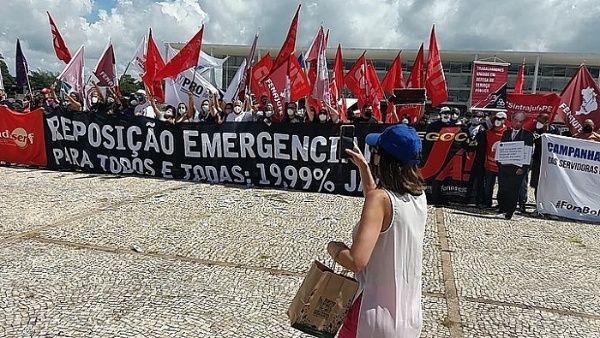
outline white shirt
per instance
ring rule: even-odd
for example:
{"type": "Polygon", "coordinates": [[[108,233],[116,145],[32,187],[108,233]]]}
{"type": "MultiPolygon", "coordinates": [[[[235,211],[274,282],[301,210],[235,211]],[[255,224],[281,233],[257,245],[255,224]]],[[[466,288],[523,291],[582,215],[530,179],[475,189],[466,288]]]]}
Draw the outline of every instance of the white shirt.
{"type": "Polygon", "coordinates": [[[422,315],[421,296],[423,251],[425,230],[427,215],[427,203],[425,195],[415,196],[409,194],[399,195],[386,191],[391,200],[392,208],[392,219],[389,228],[380,234],[367,265],[356,277],[362,291],[362,296],[356,338],[419,338],[422,327],[422,315]]]}
{"type": "Polygon", "coordinates": [[[225,122],[253,122],[254,118],[252,112],[248,111],[246,112],[241,112],[240,114],[236,114],[233,112],[229,113],[226,117],[225,122]]]}

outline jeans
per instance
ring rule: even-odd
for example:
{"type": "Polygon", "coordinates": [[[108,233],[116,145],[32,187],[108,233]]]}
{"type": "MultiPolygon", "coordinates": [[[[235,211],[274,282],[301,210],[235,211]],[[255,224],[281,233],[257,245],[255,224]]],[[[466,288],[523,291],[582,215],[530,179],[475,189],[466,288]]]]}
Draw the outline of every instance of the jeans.
{"type": "Polygon", "coordinates": [[[495,172],[485,170],[484,179],[484,193],[483,204],[487,207],[492,207],[492,202],[494,187],[496,183],[497,175],[499,175],[495,172]]]}

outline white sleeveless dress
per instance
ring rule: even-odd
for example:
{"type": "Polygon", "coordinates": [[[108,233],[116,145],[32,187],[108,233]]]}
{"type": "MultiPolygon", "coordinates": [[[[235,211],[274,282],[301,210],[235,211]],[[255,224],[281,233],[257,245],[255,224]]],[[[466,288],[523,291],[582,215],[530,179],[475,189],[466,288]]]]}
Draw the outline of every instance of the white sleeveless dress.
{"type": "Polygon", "coordinates": [[[425,195],[415,196],[409,194],[401,195],[386,191],[390,198],[393,210],[391,223],[389,228],[380,234],[368,264],[356,277],[359,282],[362,295],[356,338],[408,338],[419,337],[422,329],[421,289],[422,262],[425,227],[427,215],[427,203],[425,195]]]}

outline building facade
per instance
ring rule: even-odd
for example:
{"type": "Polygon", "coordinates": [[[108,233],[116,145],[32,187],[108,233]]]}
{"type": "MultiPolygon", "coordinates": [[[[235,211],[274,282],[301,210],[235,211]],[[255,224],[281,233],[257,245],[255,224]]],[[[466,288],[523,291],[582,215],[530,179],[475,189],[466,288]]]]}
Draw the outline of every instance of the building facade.
{"type": "MultiPolygon", "coordinates": [[[[513,90],[516,76],[520,65],[525,62],[525,77],[524,92],[561,92],[581,64],[586,64],[593,77],[597,79],[600,77],[600,54],[582,53],[521,52],[515,51],[463,51],[441,50],[442,61],[449,90],[449,103],[466,107],[469,105],[473,60],[506,62],[510,63],[509,69],[508,90],[513,90]]],[[[232,45],[203,44],[203,49],[207,54],[220,58],[229,57],[215,78],[216,82],[225,88],[250,50],[250,46],[232,45]]],[[[366,49],[367,58],[372,60],[381,80],[399,51],[392,49],[366,49]]],[[[342,52],[346,71],[350,69],[355,61],[366,50],[357,48],[344,48],[342,52]]],[[[417,50],[403,50],[401,56],[405,79],[409,75],[417,50]]],[[[278,53],[278,48],[259,48],[257,52],[259,57],[268,52],[274,57],[278,53]]],[[[327,52],[329,70],[333,67],[336,49],[331,47],[327,52]]],[[[182,44],[171,44],[175,48],[180,48],[182,44]]],[[[298,51],[302,52],[307,48],[303,48],[298,51]]]]}

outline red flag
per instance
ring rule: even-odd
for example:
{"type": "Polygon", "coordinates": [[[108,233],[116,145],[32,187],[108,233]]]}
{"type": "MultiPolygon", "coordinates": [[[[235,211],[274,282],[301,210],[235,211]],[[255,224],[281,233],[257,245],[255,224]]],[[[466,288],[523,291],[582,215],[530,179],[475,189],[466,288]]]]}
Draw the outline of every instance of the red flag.
{"type": "Polygon", "coordinates": [[[258,97],[265,95],[269,96],[269,92],[262,82],[268,76],[271,71],[273,63],[269,52],[262,57],[260,61],[255,64],[250,71],[251,77],[250,83],[251,87],[251,91],[258,97]]]}
{"type": "Polygon", "coordinates": [[[305,54],[305,62],[309,62],[313,61],[317,59],[319,54],[321,45],[324,38],[323,26],[321,26],[319,30],[311,43],[311,44],[305,54]]]}
{"type": "Polygon", "coordinates": [[[435,36],[435,25],[431,29],[431,36],[429,39],[429,53],[427,57],[427,72],[425,76],[425,86],[427,89],[427,95],[431,100],[431,106],[436,107],[444,102],[448,101],[448,85],[446,82],[446,78],[444,75],[444,67],[442,67],[442,60],[435,36]]]}
{"type": "Polygon", "coordinates": [[[367,103],[373,104],[373,117],[379,121],[381,120],[382,116],[379,105],[379,103],[384,96],[384,94],[373,63],[369,62],[367,66],[367,79],[366,83],[367,95],[367,103]]]}
{"type": "Polygon", "coordinates": [[[278,54],[274,63],[274,67],[276,68],[287,61],[290,56],[295,52],[296,39],[298,23],[298,19],[299,11],[302,5],[299,5],[290,25],[286,39],[283,45],[278,54]]]}
{"type": "Polygon", "coordinates": [[[274,109],[275,120],[277,120],[283,116],[286,100],[287,102],[289,96],[287,92],[289,64],[285,63],[275,68],[263,80],[264,87],[266,88],[270,97],[270,101],[273,105],[274,109]]]}
{"type": "Polygon", "coordinates": [[[51,31],[53,39],[53,44],[56,55],[58,59],[62,60],[65,64],[69,63],[72,57],[54,21],[49,12],[47,12],[50,24],[51,31]]]}
{"type": "Polygon", "coordinates": [[[600,125],[600,107],[598,103],[598,97],[600,90],[585,65],[581,65],[577,72],[567,85],[561,94],[561,99],[558,108],[558,113],[573,135],[577,135],[583,131],[582,123],[587,119],[591,119],[596,126],[600,125]]]}
{"type": "Polygon", "coordinates": [[[308,79],[305,73],[301,67],[296,57],[292,54],[289,58],[288,65],[288,76],[290,84],[290,102],[296,101],[303,97],[308,96],[311,92],[311,87],[308,79]]]}
{"type": "Polygon", "coordinates": [[[97,64],[93,72],[99,81],[99,86],[104,86],[113,87],[117,85],[116,72],[115,66],[116,66],[115,58],[112,44],[113,43],[109,42],[97,64]]]}
{"type": "Polygon", "coordinates": [[[198,66],[202,41],[204,25],[202,25],[201,29],[197,32],[179,52],[161,69],[160,69],[156,75],[156,79],[160,80],[164,78],[177,76],[180,73],[190,68],[198,66]]]}
{"type": "Polygon", "coordinates": [[[387,73],[383,79],[381,83],[382,88],[385,92],[392,93],[394,89],[399,88],[405,88],[404,81],[402,72],[401,57],[400,53],[398,53],[387,73]]]}
{"type": "Polygon", "coordinates": [[[346,121],[346,111],[347,109],[345,101],[343,97],[344,79],[344,67],[342,55],[341,47],[342,46],[338,45],[334,64],[333,75],[330,85],[332,100],[334,102],[334,106],[340,114],[340,118],[342,121],[346,121]]]}
{"type": "Polygon", "coordinates": [[[145,72],[142,77],[143,81],[146,85],[150,91],[149,95],[156,97],[160,102],[164,101],[164,92],[162,87],[162,83],[160,79],[156,80],[156,74],[159,70],[164,68],[165,64],[155,43],[152,37],[152,31],[150,30],[149,34],[147,51],[146,54],[146,61],[144,65],[145,69],[144,68],[145,72]]]}
{"type": "Polygon", "coordinates": [[[508,118],[508,122],[510,123],[513,114],[518,111],[525,113],[526,118],[523,124],[523,129],[531,131],[535,130],[538,114],[545,113],[549,115],[549,121],[554,121],[556,110],[560,103],[560,96],[555,93],[548,93],[526,94],[508,93],[506,106],[508,118]]]}
{"type": "Polygon", "coordinates": [[[513,93],[518,94],[522,94],[522,90],[525,78],[524,77],[524,71],[525,65],[524,63],[520,65],[518,73],[516,78],[515,85],[513,93]]]}
{"type": "Polygon", "coordinates": [[[365,51],[358,60],[357,59],[352,67],[348,72],[344,78],[344,81],[346,85],[350,90],[359,100],[366,99],[366,64],[365,51]]]}
{"type": "Polygon", "coordinates": [[[406,88],[424,88],[422,81],[423,65],[424,61],[423,50],[423,45],[422,43],[415,59],[408,80],[407,78],[406,88]]]}
{"type": "Polygon", "coordinates": [[[331,104],[331,100],[329,86],[329,73],[327,68],[326,51],[327,47],[325,37],[322,33],[321,38],[319,45],[318,55],[316,61],[316,78],[313,87],[312,93],[312,97],[320,101],[324,101],[328,104],[331,104]]]}
{"type": "Polygon", "coordinates": [[[432,107],[435,107],[448,100],[448,90],[440,55],[435,34],[435,25],[431,32],[430,40],[426,76],[426,86],[427,94],[431,100],[432,107]]]}

